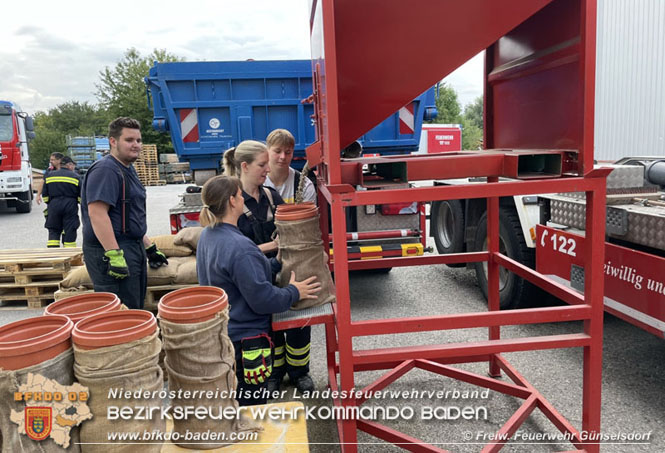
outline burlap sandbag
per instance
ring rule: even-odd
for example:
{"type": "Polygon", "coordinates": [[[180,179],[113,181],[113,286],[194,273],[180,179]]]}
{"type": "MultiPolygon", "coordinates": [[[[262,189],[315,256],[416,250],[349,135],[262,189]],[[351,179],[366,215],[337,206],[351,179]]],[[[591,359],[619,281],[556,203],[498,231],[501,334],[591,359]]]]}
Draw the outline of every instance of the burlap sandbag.
{"type": "Polygon", "coordinates": [[[174,283],[177,284],[198,284],[198,277],[196,269],[196,256],[183,258],[178,267],[177,272],[174,283]]]}
{"type": "MultiPolygon", "coordinates": [[[[233,344],[227,334],[228,308],[218,313],[212,320],[189,324],[180,324],[161,319],[160,324],[162,331],[164,350],[166,351],[165,366],[168,374],[169,390],[173,392],[211,391],[214,397],[184,398],[173,398],[172,403],[173,407],[184,406],[198,406],[209,407],[213,415],[217,416],[226,408],[232,408],[234,413],[238,411],[238,403],[231,392],[237,388],[237,381],[235,373],[235,357],[233,344]]],[[[231,438],[231,433],[259,430],[258,426],[243,418],[226,417],[219,419],[210,418],[201,420],[193,417],[188,419],[174,419],[173,432],[179,432],[181,441],[173,441],[178,445],[185,448],[208,449],[218,448],[230,442],[213,442],[193,445],[188,443],[184,438],[185,433],[225,432],[227,439],[231,438]]]]}
{"type": "Polygon", "coordinates": [[[192,255],[193,250],[185,244],[179,245],[174,243],[175,237],[174,235],[161,235],[150,238],[156,244],[157,248],[161,251],[168,257],[180,257],[192,255]]]}
{"type": "Polygon", "coordinates": [[[174,241],[174,245],[187,246],[196,251],[199,240],[204,227],[188,227],[180,230],[175,236],[174,241]]]}
{"type": "Polygon", "coordinates": [[[77,288],[82,286],[86,288],[93,289],[93,284],[85,265],[79,267],[73,268],[65,277],[60,283],[60,288],[77,288]]]}
{"type": "Polygon", "coordinates": [[[282,269],[278,277],[278,286],[283,287],[288,286],[291,275],[291,270],[295,272],[297,281],[301,281],[315,275],[322,286],[317,298],[297,301],[291,308],[295,310],[299,310],[335,301],[335,289],[327,262],[328,256],[323,246],[319,224],[319,216],[307,219],[294,221],[284,221],[276,220],[275,224],[279,235],[279,246],[282,262],[282,269]]]}
{"type": "MultiPolygon", "coordinates": [[[[24,414],[25,406],[45,406],[39,402],[29,401],[14,401],[14,392],[18,392],[20,385],[25,384],[29,373],[43,376],[48,379],[52,379],[62,385],[69,386],[73,384],[74,380],[73,366],[74,358],[73,350],[69,349],[50,360],[18,370],[0,370],[0,429],[0,443],[2,447],[2,453],[29,452],[49,453],[64,452],[76,453],[80,452],[79,441],[79,427],[74,425],[69,432],[69,444],[64,437],[63,445],[67,445],[66,449],[58,444],[50,437],[42,441],[34,441],[26,435],[19,433],[19,426],[10,419],[13,410],[15,418],[17,414],[24,414]]],[[[83,425],[91,421],[82,421],[83,425]]]]}
{"type": "Polygon", "coordinates": [[[194,257],[168,257],[169,264],[160,266],[159,268],[154,269],[147,265],[147,274],[148,286],[170,285],[175,283],[178,275],[180,265],[190,260],[194,257]]]}
{"type": "Polygon", "coordinates": [[[111,406],[124,407],[144,406],[149,409],[162,407],[162,400],[158,394],[163,388],[162,371],[158,364],[158,357],[162,346],[156,331],[153,335],[128,343],[91,350],[82,349],[74,345],[75,360],[74,371],[77,380],[83,385],[89,387],[90,397],[88,403],[94,417],[82,425],[80,435],[82,444],[81,449],[82,453],[103,451],[113,453],[122,452],[159,452],[162,445],[152,445],[148,443],[139,447],[136,443],[122,445],[109,443],[108,434],[112,432],[127,433],[140,433],[157,431],[164,432],[166,427],[165,422],[160,415],[160,410],[155,410],[152,420],[136,420],[132,417],[128,420],[120,419],[110,421],[107,417],[107,408],[111,406]],[[154,398],[127,399],[123,397],[109,400],[110,389],[121,389],[128,391],[156,392],[154,398]],[[103,448],[98,445],[84,443],[104,443],[103,448]]]}

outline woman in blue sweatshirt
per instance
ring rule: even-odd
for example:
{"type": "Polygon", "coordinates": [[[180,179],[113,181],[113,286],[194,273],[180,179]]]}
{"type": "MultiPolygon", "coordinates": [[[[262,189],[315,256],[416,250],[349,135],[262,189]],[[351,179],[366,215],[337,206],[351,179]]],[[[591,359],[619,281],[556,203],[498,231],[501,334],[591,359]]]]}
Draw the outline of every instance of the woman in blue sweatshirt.
{"type": "Polygon", "coordinates": [[[268,260],[253,241],[245,236],[237,227],[238,219],[243,214],[244,200],[240,180],[234,177],[218,176],[209,180],[204,186],[202,192],[203,208],[200,215],[201,224],[206,227],[202,232],[197,248],[197,271],[199,284],[220,287],[227,293],[230,306],[228,333],[234,345],[236,360],[236,372],[238,379],[238,402],[242,405],[265,404],[267,395],[264,390],[272,370],[271,346],[269,338],[271,314],[288,310],[293,303],[301,299],[314,299],[320,290],[320,284],[314,276],[299,282],[292,273],[289,286],[282,288],[272,285],[272,273],[281,266],[274,257],[268,260]]]}

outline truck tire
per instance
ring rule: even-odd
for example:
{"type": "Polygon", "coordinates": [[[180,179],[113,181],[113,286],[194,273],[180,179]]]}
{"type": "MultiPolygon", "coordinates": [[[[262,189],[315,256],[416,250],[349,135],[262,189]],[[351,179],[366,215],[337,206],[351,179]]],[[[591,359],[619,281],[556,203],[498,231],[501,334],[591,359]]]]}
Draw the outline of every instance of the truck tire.
{"type": "MultiPolygon", "coordinates": [[[[441,254],[460,253],[464,251],[464,214],[462,204],[459,200],[443,200],[432,203],[430,219],[430,234],[434,239],[438,253],[441,254]]],[[[455,264],[448,264],[449,267],[465,267],[466,263],[457,263],[455,264]]]]}
{"type": "Polygon", "coordinates": [[[31,212],[32,208],[32,191],[30,188],[28,191],[22,192],[16,195],[18,199],[15,204],[17,213],[27,213],[31,212]]]}
{"type": "MultiPolygon", "coordinates": [[[[501,207],[499,214],[499,229],[500,241],[499,248],[501,253],[531,268],[535,268],[535,252],[527,247],[523,235],[518,215],[513,209],[501,207]]],[[[500,278],[500,309],[506,309],[518,308],[529,301],[536,288],[530,283],[501,267],[499,272],[500,278]]],[[[474,251],[487,251],[487,213],[485,212],[479,220],[474,243],[474,251]]],[[[487,297],[487,262],[474,263],[477,280],[486,299],[487,297]]]]}

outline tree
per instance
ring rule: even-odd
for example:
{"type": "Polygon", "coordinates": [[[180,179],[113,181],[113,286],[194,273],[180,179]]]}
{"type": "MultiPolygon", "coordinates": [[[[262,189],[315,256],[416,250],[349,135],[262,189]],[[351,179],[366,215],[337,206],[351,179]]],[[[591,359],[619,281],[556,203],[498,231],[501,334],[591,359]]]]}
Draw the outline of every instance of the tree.
{"type": "Polygon", "coordinates": [[[147,104],[145,83],[144,78],[148,76],[153,61],[166,62],[183,61],[178,57],[170,54],[165,50],[156,49],[149,55],[143,58],[135,48],[130,48],[125,53],[123,59],[111,68],[107,67],[100,72],[100,82],[96,85],[97,89],[96,96],[101,106],[108,112],[110,119],[122,116],[129,116],[138,120],[141,124],[141,132],[144,143],[156,144],[161,152],[168,151],[172,153],[173,149],[169,135],[155,131],[152,127],[153,114],[147,104]]]}
{"type": "Polygon", "coordinates": [[[464,128],[463,139],[463,149],[477,149],[482,146],[483,132],[483,96],[478,96],[472,103],[465,105],[464,112],[462,119],[462,123],[464,128]]]}
{"type": "Polygon", "coordinates": [[[105,135],[109,121],[108,114],[103,110],[86,102],[71,101],[59,105],[45,112],[37,112],[34,117],[36,137],[30,144],[30,152],[32,165],[36,168],[44,168],[48,166],[49,156],[54,152],[60,152],[67,155],[66,136],[84,136],[105,135]]]}
{"type": "Polygon", "coordinates": [[[81,103],[77,101],[71,101],[57,106],[49,110],[48,115],[50,118],[50,128],[64,132],[69,135],[89,136],[102,135],[106,135],[110,119],[108,113],[104,110],[89,104],[87,102],[81,103]]]}
{"type": "Polygon", "coordinates": [[[481,130],[483,129],[483,96],[479,96],[471,103],[466,105],[464,109],[464,117],[472,124],[476,126],[481,130]]]}
{"type": "Polygon", "coordinates": [[[483,130],[481,129],[475,124],[466,117],[462,117],[461,121],[462,129],[462,149],[467,150],[476,150],[481,148],[483,136],[483,130]]]}
{"type": "Polygon", "coordinates": [[[434,123],[449,124],[459,124],[461,119],[461,108],[458,99],[458,95],[454,88],[445,83],[441,83],[438,88],[436,103],[438,114],[434,123]]]}
{"type": "Polygon", "coordinates": [[[49,162],[49,156],[54,152],[60,152],[65,154],[67,150],[65,140],[66,134],[53,128],[53,122],[48,113],[42,112],[38,112],[34,115],[35,137],[29,144],[30,154],[30,160],[34,168],[43,169],[47,169],[49,162]]]}

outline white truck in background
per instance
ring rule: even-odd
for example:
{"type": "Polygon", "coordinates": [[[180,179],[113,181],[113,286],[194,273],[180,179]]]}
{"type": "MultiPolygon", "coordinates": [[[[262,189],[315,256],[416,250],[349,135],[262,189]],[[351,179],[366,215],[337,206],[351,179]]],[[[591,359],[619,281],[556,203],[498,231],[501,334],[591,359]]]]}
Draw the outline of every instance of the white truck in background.
{"type": "Polygon", "coordinates": [[[29,156],[28,141],[35,137],[33,119],[13,102],[0,100],[0,202],[4,202],[10,208],[15,207],[18,213],[27,213],[31,211],[33,196],[32,169],[29,156]]]}
{"type": "MultiPolygon", "coordinates": [[[[597,161],[615,163],[619,169],[608,179],[608,191],[627,195],[624,212],[633,212],[640,208],[630,207],[641,202],[648,210],[645,219],[655,225],[665,214],[662,189],[654,193],[653,180],[659,185],[657,174],[662,164],[650,166],[654,161],[665,158],[665,69],[661,57],[665,48],[665,30],[662,26],[663,1],[659,0],[644,0],[636,3],[626,0],[604,0],[598,2],[598,12],[596,62],[594,157],[597,161]],[[647,180],[639,187],[613,186],[624,175],[638,173],[632,185],[639,180],[647,180]],[[630,191],[643,192],[646,185],[652,193],[647,195],[635,193],[636,197],[630,197],[630,191]],[[633,158],[625,156],[650,156],[633,158]]],[[[486,199],[470,200],[451,200],[432,203],[429,234],[434,238],[439,254],[476,250],[484,248],[486,199]]],[[[500,200],[500,247],[502,252],[528,266],[536,268],[536,247],[541,252],[542,229],[536,227],[540,220],[539,197],[542,203],[549,203],[546,198],[534,195],[509,197],[500,200]]],[[[516,308],[534,296],[530,284],[501,268],[501,308],[516,308]]],[[[661,291],[661,300],[651,303],[651,316],[665,321],[665,294],[661,291]]],[[[485,265],[471,264],[475,269],[479,284],[486,295],[485,265]]],[[[636,237],[622,242],[628,250],[643,250],[636,237]]],[[[651,245],[646,253],[655,258],[661,258],[665,252],[651,245]]],[[[554,204],[567,206],[563,211],[579,207],[574,200],[558,201],[554,204]]],[[[434,184],[462,184],[470,181],[445,180],[434,184]]],[[[624,224],[620,228],[630,231],[640,231],[638,227],[624,224]]],[[[665,331],[665,323],[651,322],[660,332],[665,331]]],[[[635,309],[641,317],[646,310],[639,307],[635,309]]],[[[547,243],[552,248],[551,231],[547,243]]],[[[644,236],[649,229],[643,226],[644,236]]],[[[614,236],[611,241],[622,241],[614,236]]],[[[613,200],[608,206],[616,207],[613,200]]],[[[658,227],[649,228],[657,233],[658,227]]],[[[554,214],[557,219],[557,209],[555,205],[554,214]]]]}

